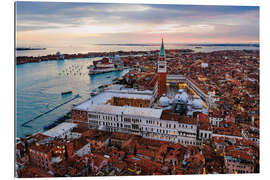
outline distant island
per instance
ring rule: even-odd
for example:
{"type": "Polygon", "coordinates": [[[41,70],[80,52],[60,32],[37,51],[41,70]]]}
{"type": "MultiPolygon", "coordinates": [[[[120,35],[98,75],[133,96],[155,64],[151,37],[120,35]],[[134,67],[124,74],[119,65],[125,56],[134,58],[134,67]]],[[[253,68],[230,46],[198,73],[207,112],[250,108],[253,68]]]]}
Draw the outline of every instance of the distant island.
{"type": "Polygon", "coordinates": [[[95,45],[108,46],[159,46],[159,44],[97,44],[95,45]]]}
{"type": "MultiPolygon", "coordinates": [[[[106,57],[108,57],[112,55],[113,54],[117,54],[120,56],[142,55],[146,55],[153,54],[157,55],[159,50],[151,50],[149,51],[126,51],[106,52],[90,52],[86,53],[68,54],[62,54],[64,55],[64,59],[83,58],[106,57]]],[[[35,56],[37,57],[29,56],[20,56],[16,57],[16,64],[21,64],[39,62],[43,61],[58,60],[63,60],[60,55],[56,53],[57,54],[51,54],[43,56],[35,56]]],[[[165,51],[169,53],[170,51],[182,53],[190,53],[194,52],[193,50],[189,49],[169,49],[165,51]]]]}
{"type": "MultiPolygon", "coordinates": [[[[232,46],[249,47],[259,47],[259,44],[257,43],[206,43],[208,44],[200,43],[167,43],[169,44],[177,46],[198,46],[196,47],[203,46],[232,46]]],[[[124,43],[126,44],[97,44],[95,45],[110,46],[158,46],[160,45],[156,43],[152,43],[136,44],[130,44],[124,43]]]]}
{"type": "Polygon", "coordinates": [[[15,49],[18,51],[22,51],[29,50],[46,50],[46,48],[32,48],[28,47],[30,48],[19,47],[15,49]]]}
{"type": "Polygon", "coordinates": [[[201,46],[234,46],[249,47],[259,47],[259,44],[250,44],[252,43],[248,44],[229,44],[231,43],[226,44],[222,43],[224,44],[186,44],[189,46],[198,46],[196,47],[201,46]]]}

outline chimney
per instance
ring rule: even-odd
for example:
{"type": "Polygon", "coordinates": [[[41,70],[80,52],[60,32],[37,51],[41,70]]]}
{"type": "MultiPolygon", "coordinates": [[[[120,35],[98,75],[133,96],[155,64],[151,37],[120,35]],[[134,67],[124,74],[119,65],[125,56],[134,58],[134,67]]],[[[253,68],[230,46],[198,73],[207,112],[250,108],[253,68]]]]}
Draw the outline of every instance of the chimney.
{"type": "Polygon", "coordinates": [[[72,159],[73,158],[74,150],[73,143],[69,141],[67,141],[67,153],[68,159],[72,159]]]}

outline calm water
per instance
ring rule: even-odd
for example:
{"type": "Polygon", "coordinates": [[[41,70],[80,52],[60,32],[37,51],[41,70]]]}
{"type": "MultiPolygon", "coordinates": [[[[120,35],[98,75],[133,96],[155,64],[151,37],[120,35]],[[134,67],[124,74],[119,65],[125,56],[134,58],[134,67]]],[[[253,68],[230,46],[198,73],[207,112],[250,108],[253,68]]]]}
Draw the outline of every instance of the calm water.
{"type": "Polygon", "coordinates": [[[89,76],[87,66],[91,64],[94,59],[75,59],[71,60],[55,61],[17,65],[16,68],[16,124],[17,129],[16,136],[19,137],[39,131],[46,125],[67,113],[71,110],[72,105],[80,102],[88,98],[91,91],[103,84],[111,83],[114,78],[122,75],[125,71],[114,72],[89,76]],[[80,94],[81,98],[76,99],[45,115],[29,123],[32,128],[26,127],[22,127],[21,124],[58,105],[74,97],[76,94],[80,94]],[[62,96],[60,92],[73,90],[73,94],[62,96]]]}
{"type": "MultiPolygon", "coordinates": [[[[51,47],[46,47],[46,50],[36,50],[20,51],[16,51],[16,56],[41,56],[50,54],[54,54],[58,51],[69,54],[73,53],[77,53],[98,52],[104,52],[121,51],[119,50],[126,51],[130,51],[153,50],[157,50],[160,48],[160,44],[156,44],[158,45],[145,45],[147,46],[139,45],[135,45],[137,46],[131,45],[93,45],[77,47],[73,46],[51,47]]],[[[203,46],[203,47],[199,49],[195,48],[197,46],[191,46],[183,44],[166,44],[165,42],[165,48],[168,49],[191,49],[195,51],[196,52],[208,52],[220,50],[232,50],[253,49],[259,49],[258,47],[246,46],[203,46]]]]}
{"type": "MultiPolygon", "coordinates": [[[[58,61],[49,61],[45,62],[24,64],[16,66],[16,126],[16,136],[21,137],[42,130],[44,126],[49,124],[65,114],[71,110],[72,105],[80,102],[88,98],[91,91],[101,85],[111,83],[114,78],[122,75],[125,71],[114,72],[89,76],[87,67],[98,58],[94,58],[90,59],[78,59],[58,61]],[[32,128],[21,126],[22,123],[27,121],[70,99],[77,94],[81,94],[82,98],[76,99],[45,115],[29,123],[32,128]],[[62,96],[60,92],[73,90],[72,95],[68,95],[62,96]]],[[[81,53],[97,51],[98,52],[126,50],[124,51],[137,50],[154,50],[159,49],[159,46],[102,46],[95,45],[87,47],[70,47],[72,46],[57,48],[58,47],[47,48],[46,50],[26,51],[17,51],[17,56],[33,56],[53,54],[59,51],[63,53],[81,53]]],[[[189,48],[197,51],[205,52],[221,50],[260,49],[256,47],[230,46],[213,46],[209,47],[205,46],[200,49],[197,49],[193,46],[166,45],[166,48],[189,48]]]]}

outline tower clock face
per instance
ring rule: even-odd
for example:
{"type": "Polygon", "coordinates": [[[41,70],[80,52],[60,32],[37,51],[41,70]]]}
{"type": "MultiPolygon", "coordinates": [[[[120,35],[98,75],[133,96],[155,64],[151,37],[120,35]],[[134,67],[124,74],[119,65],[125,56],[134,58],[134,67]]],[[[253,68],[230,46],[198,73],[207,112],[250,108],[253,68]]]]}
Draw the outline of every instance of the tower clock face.
{"type": "Polygon", "coordinates": [[[158,72],[166,72],[166,61],[158,61],[158,72]]]}

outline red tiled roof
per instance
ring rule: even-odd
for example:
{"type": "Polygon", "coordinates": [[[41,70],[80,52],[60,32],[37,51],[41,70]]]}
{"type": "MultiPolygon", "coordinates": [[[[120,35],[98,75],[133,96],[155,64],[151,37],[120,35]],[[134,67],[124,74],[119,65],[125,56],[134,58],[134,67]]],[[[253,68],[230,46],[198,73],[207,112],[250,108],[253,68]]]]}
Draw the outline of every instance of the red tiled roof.
{"type": "Polygon", "coordinates": [[[136,153],[139,154],[153,158],[155,158],[156,154],[153,150],[141,149],[137,149],[136,153]]]}
{"type": "Polygon", "coordinates": [[[185,116],[180,116],[179,114],[175,113],[174,113],[170,110],[165,110],[162,112],[161,119],[163,120],[167,120],[178,121],[179,123],[192,124],[197,124],[197,123],[196,119],[191,117],[185,116]]]}
{"type": "Polygon", "coordinates": [[[181,116],[179,122],[178,120],[179,123],[192,124],[197,124],[197,120],[194,118],[186,116],[181,116]]]}
{"type": "Polygon", "coordinates": [[[176,113],[171,112],[173,111],[167,110],[163,110],[162,112],[161,119],[164,120],[171,120],[178,121],[180,119],[180,115],[176,113]]]}
{"type": "Polygon", "coordinates": [[[31,167],[27,169],[28,171],[34,174],[38,175],[38,177],[54,177],[50,174],[48,174],[48,173],[33,167],[31,167]]]}
{"type": "Polygon", "coordinates": [[[224,142],[224,137],[218,137],[214,136],[213,138],[214,142],[220,144],[224,142]]]}
{"type": "Polygon", "coordinates": [[[233,156],[231,157],[236,158],[244,160],[253,161],[253,159],[247,152],[238,150],[231,150],[233,151],[226,152],[226,156],[233,156]]]}
{"type": "Polygon", "coordinates": [[[111,136],[111,139],[128,140],[132,135],[130,134],[117,132],[113,132],[111,136]]]}

